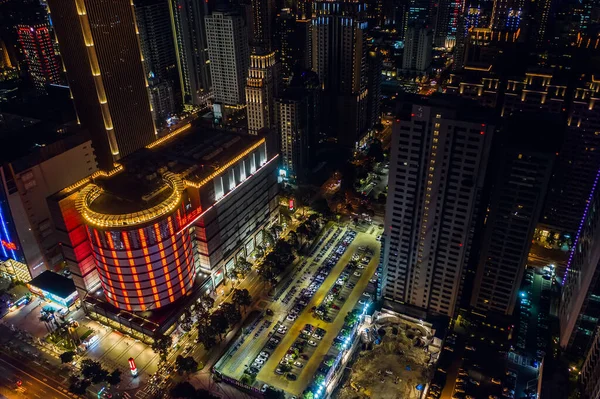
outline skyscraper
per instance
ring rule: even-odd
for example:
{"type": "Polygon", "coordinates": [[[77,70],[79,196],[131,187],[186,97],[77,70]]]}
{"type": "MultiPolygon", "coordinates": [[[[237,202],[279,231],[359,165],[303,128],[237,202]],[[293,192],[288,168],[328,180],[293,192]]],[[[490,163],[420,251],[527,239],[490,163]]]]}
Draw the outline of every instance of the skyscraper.
{"type": "Polygon", "coordinates": [[[600,193],[597,186],[600,178],[600,171],[596,175],[584,210],[582,218],[574,238],[574,243],[570,253],[563,281],[562,295],[558,314],[560,323],[560,346],[574,356],[582,356],[588,348],[594,333],[598,326],[600,318],[600,193]]]}
{"type": "Polygon", "coordinates": [[[35,87],[40,92],[45,93],[45,86],[48,84],[63,84],[63,80],[61,75],[62,71],[59,58],[55,52],[53,40],[51,36],[48,24],[44,22],[30,25],[18,25],[17,28],[18,39],[25,57],[27,63],[29,74],[35,87]]]}
{"type": "Polygon", "coordinates": [[[248,129],[250,134],[257,134],[262,128],[272,128],[274,124],[274,100],[277,94],[279,74],[279,63],[276,62],[275,53],[271,52],[262,52],[258,54],[252,54],[250,57],[250,66],[245,90],[247,110],[248,129]]]}
{"type": "Polygon", "coordinates": [[[347,147],[354,147],[367,128],[366,106],[367,100],[366,30],[367,26],[365,11],[366,6],[363,2],[327,1],[320,0],[313,4],[314,17],[312,21],[312,68],[318,75],[325,93],[325,114],[332,116],[327,118],[327,122],[333,122],[333,130],[338,133],[338,142],[347,147]]]}
{"type": "Polygon", "coordinates": [[[188,0],[170,0],[170,12],[176,47],[177,67],[179,73],[180,85],[184,104],[203,106],[210,100],[212,84],[211,80],[209,56],[205,25],[205,18],[209,13],[208,2],[188,0]]]}
{"type": "Polygon", "coordinates": [[[470,255],[473,222],[483,186],[494,128],[490,123],[492,116],[474,103],[458,101],[455,97],[448,98],[432,97],[421,99],[415,96],[410,98],[399,110],[392,134],[389,185],[385,221],[385,241],[382,284],[384,299],[404,307],[404,311],[416,308],[422,312],[453,316],[456,307],[464,267],[470,255]]]}
{"type": "Polygon", "coordinates": [[[405,37],[405,44],[402,65],[402,69],[409,71],[416,71],[423,72],[427,70],[431,63],[432,56],[433,34],[431,30],[426,26],[418,23],[410,26],[407,29],[405,37]]]}
{"type": "Polygon", "coordinates": [[[246,27],[242,17],[239,13],[232,11],[216,11],[209,16],[205,17],[211,72],[215,102],[230,108],[237,108],[245,103],[245,85],[249,63],[249,51],[246,27]]]}
{"type": "Polygon", "coordinates": [[[542,223],[557,231],[569,234],[573,237],[577,230],[583,213],[586,207],[589,193],[592,188],[597,169],[600,164],[600,134],[600,107],[595,100],[600,93],[600,83],[588,76],[575,91],[568,117],[566,134],[563,146],[560,151],[542,219],[542,223]]]}
{"type": "Polygon", "coordinates": [[[313,71],[303,71],[295,74],[290,84],[284,91],[280,97],[276,99],[275,110],[276,127],[279,135],[282,160],[281,164],[286,173],[287,178],[294,182],[301,182],[306,179],[311,168],[319,130],[320,94],[320,87],[318,77],[313,71]]]}
{"type": "Polygon", "coordinates": [[[160,125],[167,117],[176,112],[175,99],[181,105],[181,97],[174,40],[170,17],[168,0],[135,0],[134,4],[142,54],[144,59],[143,63],[148,81],[153,112],[156,124],[160,125]]]}
{"type": "Polygon", "coordinates": [[[383,60],[379,48],[374,47],[369,50],[367,57],[368,69],[368,85],[367,83],[368,91],[367,111],[368,125],[371,127],[380,122],[381,114],[380,108],[381,102],[381,86],[382,76],[383,60]]]}
{"type": "Polygon", "coordinates": [[[133,5],[128,0],[49,0],[54,25],[60,44],[61,52],[79,120],[90,132],[99,167],[103,169],[112,169],[115,161],[150,143],[156,138],[139,41],[136,29],[133,5]]]}
{"type": "Polygon", "coordinates": [[[272,50],[273,30],[275,19],[275,6],[273,0],[252,0],[253,31],[252,46],[260,49],[264,51],[268,51],[272,50]]]}
{"type": "Polygon", "coordinates": [[[587,352],[585,360],[581,369],[580,377],[581,389],[581,398],[586,399],[592,399],[600,397],[600,329],[596,329],[593,338],[592,344],[587,352]]]}
{"type": "Polygon", "coordinates": [[[297,57],[301,55],[297,48],[296,17],[290,8],[284,8],[276,15],[276,22],[277,32],[274,38],[274,47],[277,57],[281,64],[281,70],[284,80],[290,77],[292,72],[292,68],[298,60],[297,57]]]}
{"type": "Polygon", "coordinates": [[[522,20],[524,16],[525,2],[524,0],[494,0],[490,27],[494,30],[505,31],[517,31],[522,25],[522,20]]]}
{"type": "Polygon", "coordinates": [[[493,190],[490,198],[479,263],[471,300],[472,306],[485,311],[508,315],[512,314],[525,267],[535,228],[539,220],[556,152],[560,145],[564,126],[562,118],[549,115],[545,117],[536,114],[535,120],[531,115],[521,115],[512,118],[506,123],[500,136],[503,149],[495,166],[497,168],[492,179],[493,190]]]}

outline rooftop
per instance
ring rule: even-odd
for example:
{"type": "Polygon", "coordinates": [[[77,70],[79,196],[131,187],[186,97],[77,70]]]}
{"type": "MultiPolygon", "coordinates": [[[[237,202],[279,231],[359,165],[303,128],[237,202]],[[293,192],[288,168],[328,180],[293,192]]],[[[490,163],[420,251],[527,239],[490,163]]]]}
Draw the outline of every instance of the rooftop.
{"type": "Polygon", "coordinates": [[[160,204],[172,195],[174,188],[163,178],[168,171],[184,178],[186,183],[200,187],[212,178],[213,173],[230,162],[249,148],[260,143],[262,137],[245,135],[222,130],[208,129],[191,126],[173,137],[137,151],[120,161],[123,168],[121,172],[106,176],[100,176],[93,181],[103,192],[91,202],[90,207],[93,211],[101,213],[124,214],[141,211],[160,204]]]}
{"type": "Polygon", "coordinates": [[[28,284],[55,295],[60,298],[65,299],[77,291],[72,280],[59,274],[47,270],[42,273],[30,281],[28,284]]]}

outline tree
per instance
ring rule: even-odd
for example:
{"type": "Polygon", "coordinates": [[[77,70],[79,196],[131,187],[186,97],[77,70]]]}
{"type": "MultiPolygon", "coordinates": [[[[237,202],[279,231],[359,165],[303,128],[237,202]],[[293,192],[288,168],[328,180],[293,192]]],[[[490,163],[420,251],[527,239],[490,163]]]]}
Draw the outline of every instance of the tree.
{"type": "Polygon", "coordinates": [[[88,379],[92,379],[95,376],[101,374],[102,370],[103,370],[101,365],[99,362],[89,359],[83,359],[81,362],[81,371],[83,376],[88,379]]]}
{"type": "Polygon", "coordinates": [[[290,231],[288,235],[288,241],[291,246],[296,248],[298,247],[300,242],[298,236],[298,234],[294,231],[290,231]]]}
{"type": "Polygon", "coordinates": [[[192,357],[191,356],[185,357],[178,355],[176,359],[176,366],[178,371],[180,372],[184,372],[191,373],[197,371],[198,366],[198,362],[192,357]]]}
{"type": "Polygon", "coordinates": [[[275,240],[273,234],[265,229],[263,232],[263,238],[264,242],[267,247],[273,247],[275,243],[275,240]]]}
{"type": "MultiPolygon", "coordinates": [[[[296,233],[297,233],[299,237],[304,237],[302,238],[307,239],[309,235],[310,231],[308,227],[307,226],[307,222],[303,223],[296,229],[296,233]]],[[[302,244],[304,240],[301,240],[301,242],[302,244]]]]}
{"type": "Polygon", "coordinates": [[[66,351],[68,352],[63,352],[60,356],[61,361],[63,364],[72,362],[75,356],[75,352],[71,351],[66,351]]]}
{"type": "Polygon", "coordinates": [[[165,362],[167,359],[169,351],[172,345],[172,336],[159,335],[153,342],[151,347],[153,351],[159,355],[161,362],[165,362]]]}
{"type": "Polygon", "coordinates": [[[378,203],[381,204],[385,205],[386,203],[387,197],[384,193],[380,193],[377,198],[378,203]]]}
{"type": "Polygon", "coordinates": [[[210,295],[206,294],[205,294],[200,298],[198,299],[198,303],[205,311],[209,311],[213,308],[215,301],[210,295]]]}
{"type": "Polygon", "coordinates": [[[264,394],[264,398],[267,399],[285,399],[285,395],[283,391],[277,390],[271,387],[268,387],[265,392],[264,394]]]}
{"type": "Polygon", "coordinates": [[[377,162],[382,162],[384,159],[384,153],[381,141],[377,139],[374,139],[371,143],[368,150],[367,155],[368,157],[372,158],[377,162]]]}
{"type": "Polygon", "coordinates": [[[232,303],[228,302],[226,302],[221,305],[220,311],[222,311],[230,327],[234,325],[241,320],[241,316],[240,312],[237,307],[237,306],[232,303]]]}
{"type": "Polygon", "coordinates": [[[265,282],[271,285],[276,281],[275,279],[277,275],[275,272],[275,266],[273,262],[265,259],[258,267],[257,272],[260,278],[265,282]]]}
{"type": "Polygon", "coordinates": [[[251,271],[251,267],[253,265],[242,256],[237,260],[237,262],[234,270],[236,274],[242,278],[243,278],[251,271]]]}
{"type": "Polygon", "coordinates": [[[213,327],[215,332],[219,335],[220,340],[222,340],[222,334],[226,333],[229,326],[228,320],[222,309],[218,309],[210,315],[210,323],[211,327],[213,327]]]}
{"type": "Polygon", "coordinates": [[[320,198],[315,201],[312,206],[313,210],[321,214],[325,219],[329,219],[331,218],[333,214],[326,199],[324,198],[320,198]]]}
{"type": "Polygon", "coordinates": [[[303,398],[304,399],[314,399],[314,393],[312,391],[308,391],[304,393],[303,398]]]}
{"type": "Polygon", "coordinates": [[[86,393],[87,388],[91,385],[90,381],[76,377],[75,377],[71,379],[69,386],[69,391],[77,395],[85,395],[86,393]]]}
{"type": "Polygon", "coordinates": [[[192,399],[196,398],[196,390],[193,385],[186,381],[177,384],[172,388],[170,392],[171,396],[175,398],[192,399]]]}
{"type": "Polygon", "coordinates": [[[106,380],[106,382],[110,384],[111,385],[117,385],[122,381],[121,377],[122,373],[120,369],[116,369],[111,373],[109,374],[106,380]]]}
{"type": "Polygon", "coordinates": [[[206,324],[198,324],[198,342],[203,344],[205,350],[211,349],[216,343],[216,337],[217,333],[213,327],[208,323],[206,324]]]}
{"type": "Polygon", "coordinates": [[[252,298],[247,289],[235,289],[233,293],[232,298],[233,303],[237,305],[239,310],[241,308],[245,311],[246,307],[251,305],[252,303],[252,298]]]}

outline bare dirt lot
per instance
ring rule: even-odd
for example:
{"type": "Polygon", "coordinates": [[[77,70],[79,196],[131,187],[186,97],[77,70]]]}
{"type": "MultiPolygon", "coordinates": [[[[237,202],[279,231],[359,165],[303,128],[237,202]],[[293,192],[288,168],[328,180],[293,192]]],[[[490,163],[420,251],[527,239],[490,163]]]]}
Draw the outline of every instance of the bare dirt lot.
{"type": "Polygon", "coordinates": [[[432,367],[428,366],[432,354],[429,349],[425,349],[430,339],[430,334],[425,328],[403,320],[396,319],[376,323],[378,327],[382,328],[385,332],[379,345],[373,344],[371,350],[367,349],[362,351],[353,365],[351,373],[344,386],[339,392],[338,399],[372,398],[383,399],[415,399],[419,398],[426,384],[430,379],[433,372],[432,367]]]}

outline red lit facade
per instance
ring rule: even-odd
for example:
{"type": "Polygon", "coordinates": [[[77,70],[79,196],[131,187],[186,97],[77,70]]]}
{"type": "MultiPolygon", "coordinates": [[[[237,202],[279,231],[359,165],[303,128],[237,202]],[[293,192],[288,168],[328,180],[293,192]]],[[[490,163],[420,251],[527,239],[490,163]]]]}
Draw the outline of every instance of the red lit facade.
{"type": "Polygon", "coordinates": [[[61,67],[58,56],[56,55],[51,35],[47,24],[37,24],[35,25],[18,25],[17,30],[18,38],[23,52],[27,61],[29,73],[36,88],[41,91],[45,91],[46,84],[63,84],[61,73],[61,67]]]}
{"type": "Polygon", "coordinates": [[[94,258],[107,301],[119,309],[131,311],[143,311],[149,309],[156,309],[169,304],[186,295],[192,288],[195,276],[191,235],[187,229],[176,235],[180,227],[178,223],[179,216],[170,215],[165,218],[145,227],[120,230],[102,230],[89,226],[87,228],[94,258]]]}

